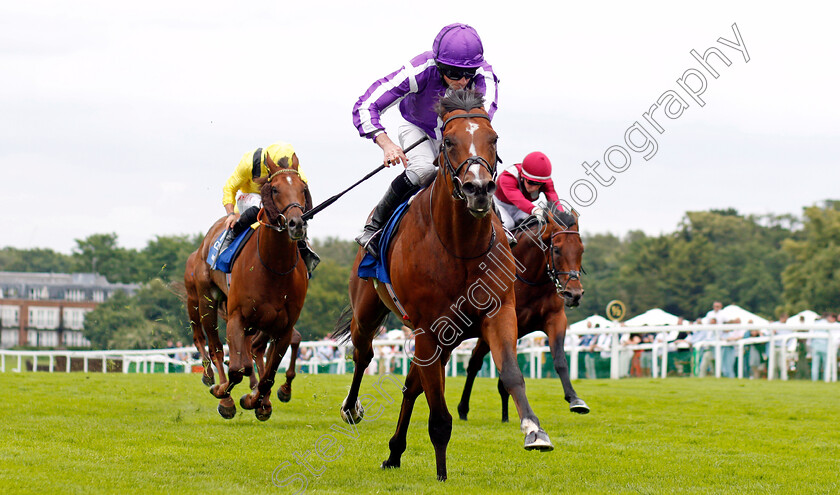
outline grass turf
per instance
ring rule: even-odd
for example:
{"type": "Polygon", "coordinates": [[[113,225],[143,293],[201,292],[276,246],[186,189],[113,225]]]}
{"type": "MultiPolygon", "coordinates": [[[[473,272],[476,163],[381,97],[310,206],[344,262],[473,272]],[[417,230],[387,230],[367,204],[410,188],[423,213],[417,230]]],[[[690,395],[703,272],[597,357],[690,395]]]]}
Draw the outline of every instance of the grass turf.
{"type": "MultiPolygon", "coordinates": [[[[2,373],[0,382],[7,395],[0,420],[0,486],[4,493],[112,493],[135,492],[198,493],[240,492],[293,493],[307,483],[308,492],[351,493],[558,493],[711,493],[837,493],[840,489],[840,441],[838,384],[697,379],[578,380],[577,391],[593,410],[588,416],[570,414],[558,380],[526,380],[529,399],[557,448],[550,453],[524,452],[515,409],[511,401],[512,423],[501,424],[495,380],[477,379],[468,422],[458,421],[456,409],[464,378],[447,379],[447,401],[455,419],[448,454],[449,481],[441,483],[435,480],[434,455],[427,431],[428,408],[423,397],[418,398],[401,469],[380,470],[400,410],[396,387],[385,382],[383,389],[398,400],[390,404],[372,387],[379,377],[367,376],[361,390],[380,400],[368,408],[369,415],[382,413],[377,419],[360,423],[354,436],[337,411],[350,382],[350,376],[298,375],[291,403],[283,404],[273,397],[274,414],[268,422],[257,422],[252,411],[241,411],[227,422],[216,413],[216,401],[201,384],[199,375],[162,375],[2,373]],[[306,459],[317,477],[296,462],[295,452],[306,459]],[[320,437],[322,452],[333,460],[325,462],[314,453],[320,437]]],[[[248,388],[240,384],[234,392],[236,399],[248,388]]]]}

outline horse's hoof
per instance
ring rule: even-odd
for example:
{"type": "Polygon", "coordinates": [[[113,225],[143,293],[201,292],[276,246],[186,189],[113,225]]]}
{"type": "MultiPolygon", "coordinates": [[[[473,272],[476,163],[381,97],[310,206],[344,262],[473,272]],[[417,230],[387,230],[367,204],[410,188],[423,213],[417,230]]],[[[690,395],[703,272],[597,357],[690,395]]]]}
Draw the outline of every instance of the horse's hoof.
{"type": "Polygon", "coordinates": [[[459,404],[458,409],[458,411],[460,420],[462,420],[466,421],[467,419],[468,414],[469,410],[468,408],[462,408],[459,404]]]}
{"type": "Polygon", "coordinates": [[[202,382],[205,386],[210,387],[215,384],[215,380],[213,376],[203,375],[202,376],[202,382]]]}
{"type": "Polygon", "coordinates": [[[509,422],[509,418],[507,416],[503,416],[501,420],[502,423],[507,423],[509,422]]]}
{"type": "Polygon", "coordinates": [[[586,403],[581,399],[577,398],[570,402],[570,411],[574,413],[581,414],[588,414],[590,411],[590,409],[586,403]]]}
{"type": "Polygon", "coordinates": [[[352,410],[346,408],[346,398],[340,409],[340,414],[342,418],[346,423],[351,424],[357,424],[361,421],[364,416],[364,409],[361,404],[359,400],[356,401],[355,408],[352,410]]]}
{"type": "Polygon", "coordinates": [[[254,409],[255,407],[252,400],[249,399],[250,395],[251,394],[246,394],[240,397],[240,405],[243,409],[250,410],[254,409]]]}
{"type": "Polygon", "coordinates": [[[437,478],[438,481],[446,481],[447,479],[447,475],[443,474],[445,475],[438,475],[437,478]]]}
{"type": "Polygon", "coordinates": [[[255,408],[255,414],[256,418],[260,421],[267,421],[271,417],[272,411],[271,406],[266,408],[255,408]]]}
{"type": "Polygon", "coordinates": [[[217,409],[219,413],[224,419],[232,419],[236,414],[236,409],[235,405],[228,406],[224,406],[220,403],[217,409]]]}
{"type": "Polygon", "coordinates": [[[526,436],[524,446],[525,450],[552,451],[554,447],[547,434],[543,429],[537,429],[539,430],[533,431],[526,436]]]}
{"type": "Polygon", "coordinates": [[[229,393],[225,392],[224,389],[219,383],[210,387],[209,391],[212,395],[218,399],[225,399],[230,397],[229,393]]]}
{"type": "Polygon", "coordinates": [[[400,463],[399,461],[393,462],[389,460],[391,459],[386,459],[386,460],[382,462],[381,467],[383,469],[389,469],[398,468],[400,467],[400,463]]]}
{"type": "Polygon", "coordinates": [[[291,397],[291,391],[290,389],[287,393],[284,389],[284,385],[277,389],[277,398],[282,402],[287,403],[290,401],[291,397]]]}

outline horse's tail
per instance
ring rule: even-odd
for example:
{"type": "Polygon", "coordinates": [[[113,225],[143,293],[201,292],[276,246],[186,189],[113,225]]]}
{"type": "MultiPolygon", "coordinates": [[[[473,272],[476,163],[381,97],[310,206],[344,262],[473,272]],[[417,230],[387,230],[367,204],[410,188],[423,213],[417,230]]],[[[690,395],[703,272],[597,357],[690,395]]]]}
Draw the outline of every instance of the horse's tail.
{"type": "Polygon", "coordinates": [[[186,288],[184,282],[178,281],[170,281],[166,286],[167,290],[180,299],[185,304],[187,300],[187,295],[186,288]]]}
{"type": "Polygon", "coordinates": [[[351,336],[350,328],[353,315],[352,307],[348,304],[342,311],[337,320],[333,332],[330,337],[335,340],[340,344],[346,343],[350,340],[351,336]]]}

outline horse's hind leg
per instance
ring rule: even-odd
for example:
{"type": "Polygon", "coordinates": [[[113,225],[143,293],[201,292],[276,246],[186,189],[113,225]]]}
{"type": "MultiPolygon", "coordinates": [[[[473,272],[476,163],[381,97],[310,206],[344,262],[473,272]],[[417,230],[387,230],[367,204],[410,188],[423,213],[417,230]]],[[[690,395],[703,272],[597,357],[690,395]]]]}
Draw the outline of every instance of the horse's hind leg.
{"type": "Polygon", "coordinates": [[[204,370],[202,377],[202,382],[208,387],[214,384],[214,375],[211,366],[210,357],[207,348],[207,343],[204,328],[204,324],[200,307],[200,297],[195,271],[195,266],[197,258],[193,253],[188,259],[184,277],[186,294],[186,307],[193,336],[193,341],[201,359],[204,370]]]}
{"type": "Polygon", "coordinates": [[[510,395],[505,387],[503,382],[500,377],[497,383],[498,390],[501,400],[501,421],[505,423],[509,422],[509,399],[510,395]]]}
{"type": "Polygon", "coordinates": [[[469,410],[469,404],[471,393],[475,378],[483,365],[484,358],[489,351],[489,347],[483,339],[479,339],[477,344],[473,351],[468,364],[466,381],[460,402],[457,407],[460,419],[466,421],[469,410]]]}
{"type": "Polygon", "coordinates": [[[586,414],[590,412],[590,409],[584,401],[578,397],[572,385],[569,374],[569,369],[566,357],[564,346],[566,332],[565,331],[567,321],[564,313],[562,313],[548,318],[544,327],[549,339],[549,343],[554,362],[555,369],[558,374],[564,389],[564,398],[570,405],[570,411],[579,414],[586,414]]]}
{"type": "Polygon", "coordinates": [[[355,366],[352,382],[347,396],[340,407],[340,413],[345,422],[356,424],[361,420],[364,414],[364,410],[358,400],[358,396],[364,373],[373,358],[372,340],[376,330],[389,311],[382,302],[373,287],[372,283],[353,277],[350,282],[351,303],[353,310],[353,316],[350,322],[350,332],[354,348],[354,360],[355,366]]]}
{"type": "Polygon", "coordinates": [[[426,366],[420,367],[419,371],[421,382],[430,410],[428,424],[429,436],[435,450],[437,479],[444,482],[447,478],[446,455],[447,447],[451,437],[452,425],[452,417],[448,410],[445,400],[445,379],[444,364],[449,356],[441,356],[438,360],[426,366]]]}
{"type": "Polygon", "coordinates": [[[246,336],[246,348],[250,349],[252,359],[257,373],[252,373],[249,378],[251,391],[257,387],[259,380],[265,373],[265,356],[266,348],[270,340],[268,335],[264,332],[259,331],[253,336],[246,336]]]}
{"type": "Polygon", "coordinates": [[[406,449],[407,442],[406,439],[411,417],[416,400],[419,395],[423,391],[420,378],[419,365],[412,365],[410,368],[404,384],[403,399],[395,433],[389,442],[390,455],[381,465],[382,468],[400,468],[401,456],[406,449]]]}
{"type": "Polygon", "coordinates": [[[278,400],[282,402],[289,402],[291,398],[292,388],[292,382],[296,376],[296,360],[302,336],[296,329],[293,329],[293,333],[291,341],[291,351],[290,362],[285,374],[286,378],[286,382],[278,388],[277,393],[278,400]]]}

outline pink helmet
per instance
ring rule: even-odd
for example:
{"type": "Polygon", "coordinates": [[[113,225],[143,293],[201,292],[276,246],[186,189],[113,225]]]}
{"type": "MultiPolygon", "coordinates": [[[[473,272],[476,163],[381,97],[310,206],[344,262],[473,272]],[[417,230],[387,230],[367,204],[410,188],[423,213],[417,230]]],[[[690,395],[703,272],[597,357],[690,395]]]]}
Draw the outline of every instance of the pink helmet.
{"type": "Polygon", "coordinates": [[[541,152],[532,152],[527,155],[522,162],[521,171],[521,176],[525,179],[544,183],[551,179],[551,174],[552,168],[551,163],[547,156],[541,152]]]}
{"type": "Polygon", "coordinates": [[[474,68],[480,66],[483,61],[483,46],[480,38],[475,29],[468,25],[460,23],[455,23],[444,27],[435,38],[432,49],[436,62],[446,65],[464,68],[474,68]]]}

